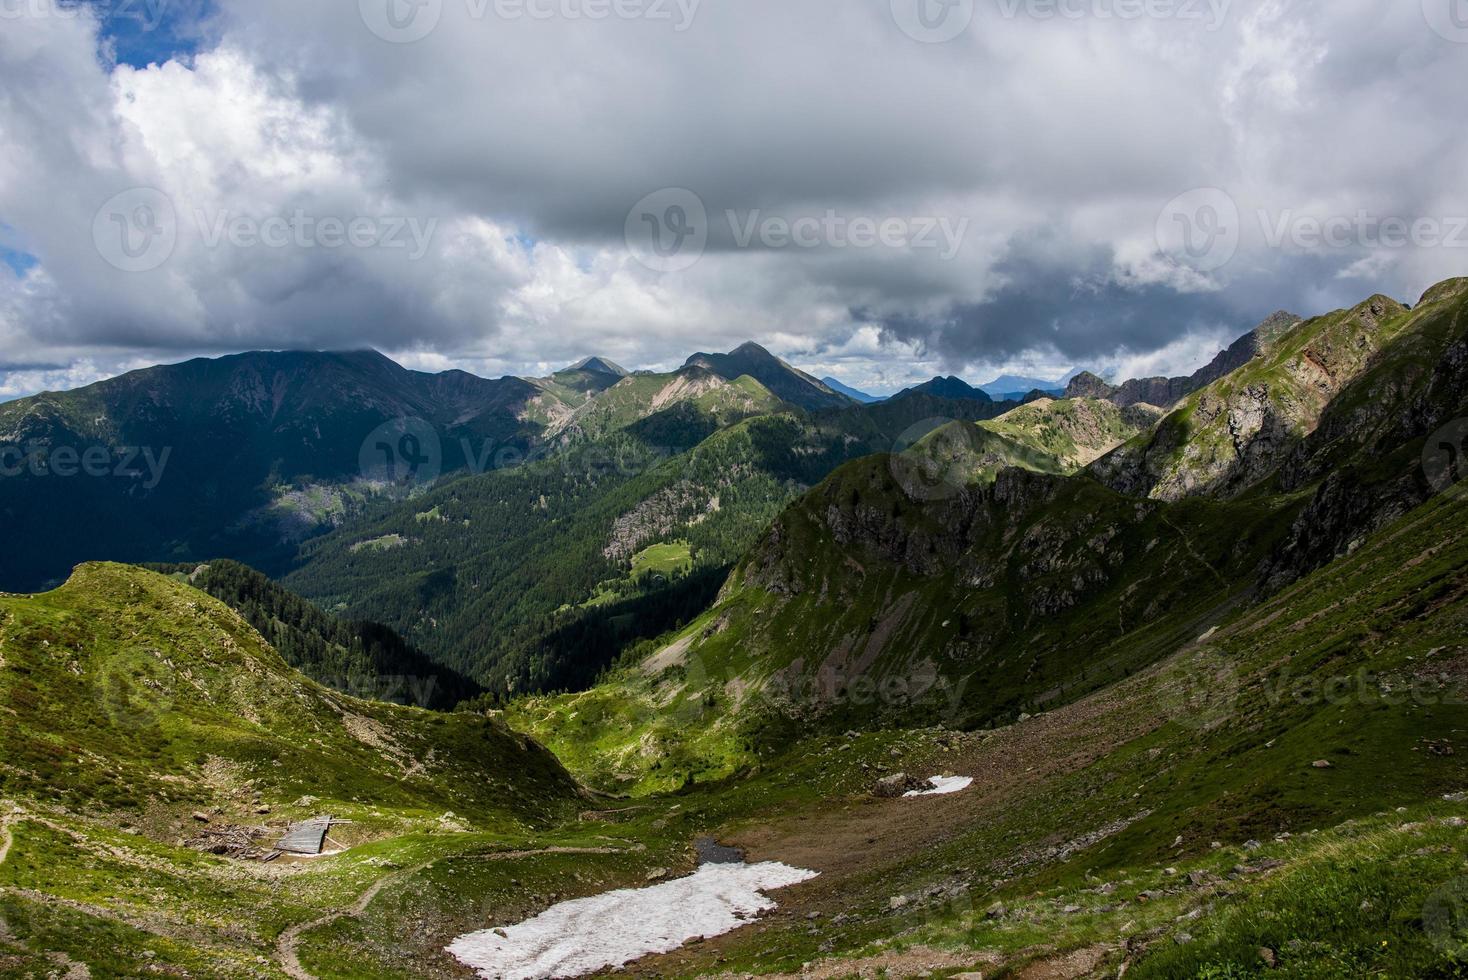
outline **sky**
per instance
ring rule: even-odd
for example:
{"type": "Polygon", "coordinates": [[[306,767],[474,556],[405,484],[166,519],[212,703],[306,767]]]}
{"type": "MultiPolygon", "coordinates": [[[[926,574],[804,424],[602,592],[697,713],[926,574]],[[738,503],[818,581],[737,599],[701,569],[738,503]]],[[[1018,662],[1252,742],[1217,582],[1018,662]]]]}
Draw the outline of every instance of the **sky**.
{"type": "Polygon", "coordinates": [[[1058,378],[1077,366],[1120,377],[1187,373],[1277,309],[1316,315],[1382,292],[1411,303],[1432,283],[1468,272],[1467,0],[423,0],[0,0],[0,397],[78,385],[147,364],[254,349],[377,348],[415,369],[538,375],[596,353],[633,368],[674,368],[691,353],[757,341],[809,371],[881,393],[942,373],[982,382],[1002,373],[1058,378]]]}

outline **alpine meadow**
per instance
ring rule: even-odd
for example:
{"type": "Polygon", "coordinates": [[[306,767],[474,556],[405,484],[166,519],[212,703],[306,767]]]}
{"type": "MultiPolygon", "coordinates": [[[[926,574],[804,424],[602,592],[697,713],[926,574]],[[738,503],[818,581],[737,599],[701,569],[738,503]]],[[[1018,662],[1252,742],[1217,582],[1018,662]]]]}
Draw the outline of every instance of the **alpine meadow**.
{"type": "Polygon", "coordinates": [[[278,980],[668,978],[828,980],[1398,980],[1468,978],[1468,364],[1467,7],[1462,0],[808,0],[357,0],[0,0],[0,977],[278,980]]]}

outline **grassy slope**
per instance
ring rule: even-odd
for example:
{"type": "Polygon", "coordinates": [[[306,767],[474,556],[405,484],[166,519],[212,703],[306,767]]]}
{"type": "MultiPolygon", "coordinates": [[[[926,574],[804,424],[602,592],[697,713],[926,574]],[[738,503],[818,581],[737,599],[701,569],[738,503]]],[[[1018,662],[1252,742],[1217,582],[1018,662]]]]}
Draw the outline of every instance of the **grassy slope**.
{"type": "Polygon", "coordinates": [[[996,419],[978,423],[981,427],[1062,461],[1069,472],[1079,469],[1149,428],[1156,418],[1144,409],[1122,409],[1108,401],[1088,398],[1040,400],[1017,408],[996,419]]]}
{"type": "Polygon", "coordinates": [[[993,724],[1076,698],[1153,662],[1219,620],[1246,591],[1249,574],[1287,525],[1295,502],[1144,504],[1125,499],[1091,481],[1009,473],[1001,486],[970,490],[953,499],[914,504],[892,481],[887,457],[850,463],[786,514],[726,588],[724,601],[659,650],[644,646],[604,685],[585,694],[520,702],[509,711],[512,723],[545,739],[576,773],[607,787],[650,791],[676,788],[688,780],[715,780],[753,765],[803,731],[925,724],[939,718],[955,728],[993,724]]]}
{"type": "Polygon", "coordinates": [[[982,733],[878,732],[853,739],[811,732],[787,753],[766,758],[758,775],[640,802],[624,822],[571,824],[560,830],[414,834],[379,841],[303,869],[266,872],[199,855],[30,801],[0,875],[0,965],[19,973],[62,951],[104,976],[139,972],[148,961],[206,976],[279,975],[274,941],[288,927],[352,905],[374,882],[384,886],[362,911],[305,931],[299,959],[317,977],[452,976],[440,948],[455,932],[519,920],[556,900],[637,882],[652,868],[688,869],[690,837],[709,830],[753,847],[754,856],[801,860],[823,872],[814,882],[780,894],[784,913],[738,933],[638,967],[655,975],[792,972],[811,961],[832,977],[910,962],[941,976],[977,968],[999,977],[1080,949],[1111,974],[1125,961],[1132,977],[1262,976],[1259,947],[1269,947],[1287,978],[1457,976],[1447,952],[1463,937],[1436,917],[1468,858],[1468,838],[1451,821],[1468,814],[1468,805],[1437,799],[1467,785],[1461,732],[1467,730],[1468,504],[1443,496],[1331,567],[1263,605],[1233,614],[1210,638],[1109,688],[1026,722],[982,733]],[[957,771],[977,777],[970,792],[925,802],[872,800],[863,793],[877,775],[900,767],[911,772],[957,771]],[[1342,689],[1327,682],[1364,670],[1370,678],[1342,689]]]}
{"type": "Polygon", "coordinates": [[[549,753],[497,721],[473,714],[443,714],[359,700],[322,688],[294,672],[234,611],[186,584],[140,569],[100,564],[80,567],[64,587],[40,596],[0,596],[0,849],[11,843],[0,870],[0,975],[28,974],[60,953],[90,965],[94,976],[132,976],[159,968],[206,976],[277,976],[273,946],[286,929],[348,905],[372,885],[433,857],[589,842],[541,835],[586,805],[577,786],[549,753]],[[349,856],[302,864],[257,865],[218,858],[181,846],[201,825],[190,815],[205,812],[213,825],[284,827],[288,821],[327,812],[353,821],[332,834],[353,848],[349,856]]]}
{"type": "MultiPolygon", "coordinates": [[[[1381,297],[1285,333],[1264,357],[1203,390],[1198,405],[1218,403],[1246,390],[1310,404],[1289,417],[1320,428],[1272,444],[1256,461],[1276,467],[1271,488],[1222,505],[1200,497],[1167,503],[1130,501],[1086,480],[1007,479],[991,491],[959,483],[994,479],[979,461],[1004,455],[972,444],[973,426],[940,427],[899,458],[850,463],[785,514],[729,585],[722,604],[659,650],[643,646],[606,688],[579,698],[529,701],[515,709],[516,722],[548,738],[574,768],[609,785],[648,791],[721,776],[754,765],[762,752],[812,720],[831,726],[910,723],[939,716],[951,724],[987,724],[1078,696],[1155,660],[1247,598],[1268,555],[1273,583],[1290,581],[1331,557],[1327,552],[1301,561],[1295,575],[1277,574],[1282,544],[1298,551],[1309,526],[1288,528],[1325,474],[1358,482],[1399,481],[1416,463],[1421,430],[1462,410],[1450,346],[1463,336],[1464,281],[1436,287],[1410,316],[1381,297]],[[1337,376],[1303,394],[1293,387],[1300,364],[1335,366],[1337,376]]],[[[1180,456],[1210,445],[1209,429],[1191,435],[1180,456]]],[[[1352,511],[1345,509],[1330,534],[1350,533],[1352,511]]],[[[1358,538],[1392,514],[1387,510],[1353,532],[1358,538]]]]}
{"type": "Polygon", "coordinates": [[[703,438],[691,450],[670,456],[659,431],[688,420],[663,413],[621,433],[574,447],[558,457],[447,484],[375,522],[343,530],[307,547],[305,564],[285,580],[288,587],[339,613],[385,622],[427,652],[498,690],[564,689],[587,685],[606,663],[583,664],[568,672],[546,639],[570,624],[558,610],[574,610],[598,594],[601,584],[628,574],[631,556],[649,546],[687,540],[697,567],[720,570],[733,565],[791,502],[845,461],[892,448],[908,427],[936,416],[963,417],[968,405],[911,397],[900,402],[808,416],[782,413],[746,419],[703,438]],[[359,544],[396,533],[408,543],[393,550],[353,549],[359,544]]]}
{"type": "Polygon", "coordinates": [[[688,976],[718,960],[734,972],[794,971],[812,961],[825,976],[856,975],[908,954],[911,973],[926,966],[939,976],[981,968],[986,976],[1015,977],[1028,965],[1045,964],[1056,976],[1113,975],[1125,963],[1128,977],[1457,977],[1468,971],[1461,910],[1468,845],[1464,731],[1468,726],[1468,507],[1460,494],[1436,499],[1359,550],[1274,599],[1233,616],[1212,636],[1105,691],[1021,724],[971,736],[907,736],[911,756],[874,765],[865,737],[812,739],[746,787],[799,781],[803,767],[825,770],[959,772],[977,778],[971,791],[922,803],[848,798],[794,802],[780,815],[733,816],[727,834],[754,847],[757,857],[803,860],[827,873],[781,898],[791,914],[703,949],[647,964],[654,973],[688,976]],[[806,912],[821,911],[827,920],[812,930],[806,912]],[[1267,971],[1259,950],[1268,948],[1278,967],[1267,971]]]}
{"type": "Polygon", "coordinates": [[[1411,311],[1385,296],[1375,296],[1352,308],[1304,321],[1274,340],[1259,358],[1190,395],[1152,431],[1140,435],[1091,465],[1094,474],[1123,492],[1166,499],[1203,493],[1219,496],[1238,496],[1274,473],[1332,408],[1343,418],[1355,407],[1351,424],[1364,438],[1387,412],[1406,410],[1403,388],[1421,379],[1468,327],[1462,316],[1468,301],[1468,280],[1450,280],[1435,287],[1411,311]],[[1396,384],[1384,390],[1361,381],[1372,374],[1391,374],[1396,384]]]}
{"type": "Polygon", "coordinates": [[[195,809],[217,808],[227,817],[242,817],[260,804],[286,806],[308,794],[338,813],[360,809],[359,798],[370,792],[379,803],[407,812],[438,815],[449,809],[490,826],[527,826],[546,821],[573,805],[575,786],[550,755],[492,720],[468,714],[442,714],[353,699],[310,682],[290,668],[232,609],[181,583],[141,569],[101,564],[81,566],[65,586],[49,594],[0,598],[0,704],[0,792],[33,796],[59,805],[129,811],[165,825],[195,809]]]}
{"type": "Polygon", "coordinates": [[[228,561],[216,561],[205,564],[151,566],[152,570],[169,575],[219,599],[241,614],[272,646],[294,668],[326,686],[367,699],[446,710],[483,693],[482,689],[461,675],[431,660],[387,627],[372,622],[348,622],[329,615],[249,567],[228,561]]]}

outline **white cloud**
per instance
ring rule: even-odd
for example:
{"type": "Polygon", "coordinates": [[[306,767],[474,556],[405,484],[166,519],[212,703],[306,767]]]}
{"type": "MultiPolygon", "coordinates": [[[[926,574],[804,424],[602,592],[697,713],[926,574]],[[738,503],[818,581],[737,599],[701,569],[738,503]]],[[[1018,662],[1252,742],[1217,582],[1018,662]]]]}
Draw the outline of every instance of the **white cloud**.
{"type": "Polygon", "coordinates": [[[1257,214],[1468,216],[1459,167],[1468,145],[1455,95],[1468,79],[1468,50],[1429,31],[1415,3],[1384,8],[1370,0],[1239,0],[1216,31],[1196,22],[1009,18],[984,7],[967,33],[946,45],[917,44],[896,29],[884,4],[756,1],[700,5],[689,31],[647,20],[475,19],[479,5],[447,0],[439,27],[417,44],[387,44],[365,27],[354,4],[302,4],[294,0],[224,0],[201,53],[142,68],[108,66],[96,24],[82,17],[9,19],[0,40],[0,223],[41,265],[19,278],[0,268],[0,391],[31,383],[11,365],[57,364],[79,377],[139,361],[257,347],[379,346],[421,364],[530,374],[597,352],[632,366],[675,366],[690,352],[757,340],[814,371],[885,390],[943,371],[971,375],[1108,363],[1177,372],[1278,306],[1309,314],[1378,289],[1412,299],[1433,281],[1462,271],[1468,249],[1271,248],[1257,214]],[[951,262],[919,249],[735,249],[724,211],[969,221],[962,249],[951,262]],[[664,185],[695,189],[711,214],[710,249],[691,270],[661,277],[631,260],[621,238],[629,206],[664,185]],[[1154,231],[1160,208],[1184,190],[1224,187],[1243,215],[1239,255],[1223,269],[1201,274],[1159,254],[1154,231]],[[100,205],[137,186],[156,188],[177,206],[177,245],[157,270],[127,274],[108,265],[93,239],[100,205]],[[406,223],[423,232],[407,248],[210,244],[231,220],[297,215],[406,223]]]}

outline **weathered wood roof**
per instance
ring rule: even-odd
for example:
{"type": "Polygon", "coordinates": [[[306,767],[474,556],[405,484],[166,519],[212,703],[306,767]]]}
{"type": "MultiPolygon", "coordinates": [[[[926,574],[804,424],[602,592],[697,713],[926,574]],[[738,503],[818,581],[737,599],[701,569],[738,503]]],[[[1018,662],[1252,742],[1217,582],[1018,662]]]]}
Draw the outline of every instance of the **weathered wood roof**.
{"type": "Polygon", "coordinates": [[[318,855],[322,853],[326,837],[333,822],[330,816],[313,819],[294,825],[275,847],[279,850],[289,853],[308,855],[318,855]]]}

